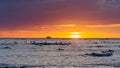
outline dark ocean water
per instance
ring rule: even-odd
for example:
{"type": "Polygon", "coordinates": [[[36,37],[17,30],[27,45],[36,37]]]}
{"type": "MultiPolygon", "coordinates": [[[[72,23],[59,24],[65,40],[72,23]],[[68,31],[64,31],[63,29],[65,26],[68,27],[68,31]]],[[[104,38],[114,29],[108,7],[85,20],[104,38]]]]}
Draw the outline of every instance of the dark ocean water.
{"type": "Polygon", "coordinates": [[[12,39],[5,38],[1,38],[0,41],[0,68],[120,68],[120,39],[118,38],[106,38],[82,39],[50,39],[28,38],[10,38],[12,39]],[[59,42],[66,43],[71,43],[68,45],[36,45],[32,44],[33,42],[38,43],[61,43],[59,42]],[[109,53],[113,55],[107,56],[93,56],[93,53],[100,54],[107,51],[112,51],[109,53]]]}

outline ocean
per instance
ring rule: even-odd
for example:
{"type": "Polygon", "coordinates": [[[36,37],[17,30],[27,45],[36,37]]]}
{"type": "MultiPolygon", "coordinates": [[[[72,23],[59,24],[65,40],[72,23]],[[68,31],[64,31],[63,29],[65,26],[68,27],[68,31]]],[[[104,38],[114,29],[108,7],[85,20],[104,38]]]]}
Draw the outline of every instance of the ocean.
{"type": "Polygon", "coordinates": [[[45,39],[33,38],[35,39],[29,38],[1,38],[0,41],[0,68],[120,68],[120,39],[118,38],[104,38],[84,39],[45,39]]]}

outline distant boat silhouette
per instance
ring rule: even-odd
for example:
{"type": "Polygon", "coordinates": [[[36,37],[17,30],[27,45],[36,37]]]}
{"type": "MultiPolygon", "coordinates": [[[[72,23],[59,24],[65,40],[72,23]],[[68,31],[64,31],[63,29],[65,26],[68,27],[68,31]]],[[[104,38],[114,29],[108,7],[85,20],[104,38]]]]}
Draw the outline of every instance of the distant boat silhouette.
{"type": "Polygon", "coordinates": [[[48,36],[45,38],[50,39],[51,39],[51,36],[48,36]]]}

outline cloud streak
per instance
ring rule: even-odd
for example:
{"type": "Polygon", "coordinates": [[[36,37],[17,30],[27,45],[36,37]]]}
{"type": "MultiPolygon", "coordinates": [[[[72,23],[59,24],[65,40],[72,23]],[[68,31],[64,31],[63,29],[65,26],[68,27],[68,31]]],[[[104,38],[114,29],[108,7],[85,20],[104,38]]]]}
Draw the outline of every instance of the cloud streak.
{"type": "Polygon", "coordinates": [[[105,27],[103,28],[112,27],[120,27],[120,24],[112,24],[108,25],[86,25],[86,27],[91,27],[96,28],[105,27]]]}

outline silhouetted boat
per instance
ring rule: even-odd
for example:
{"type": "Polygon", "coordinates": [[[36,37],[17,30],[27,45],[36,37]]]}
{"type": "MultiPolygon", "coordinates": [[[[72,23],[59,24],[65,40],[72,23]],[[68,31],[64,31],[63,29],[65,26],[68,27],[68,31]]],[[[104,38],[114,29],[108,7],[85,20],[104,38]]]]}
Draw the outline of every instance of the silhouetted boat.
{"type": "Polygon", "coordinates": [[[45,38],[50,39],[51,39],[51,36],[48,36],[45,38]]]}

